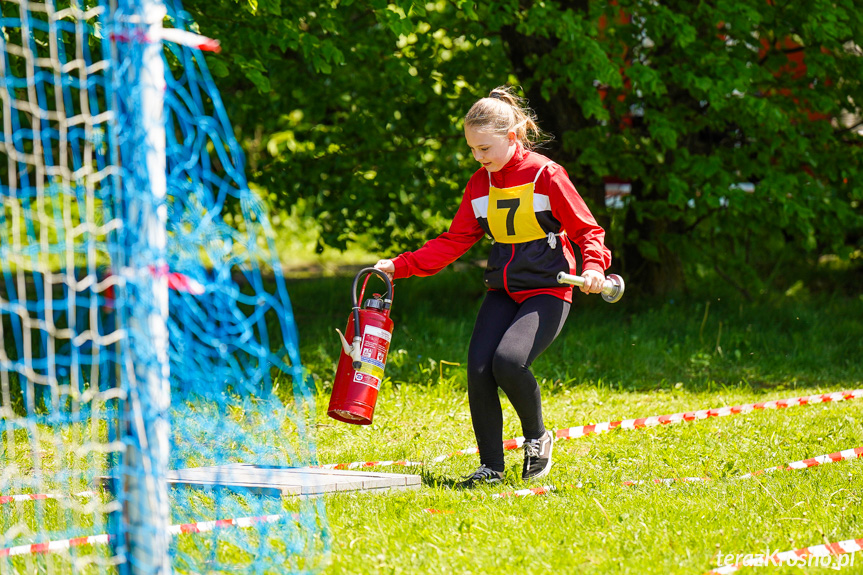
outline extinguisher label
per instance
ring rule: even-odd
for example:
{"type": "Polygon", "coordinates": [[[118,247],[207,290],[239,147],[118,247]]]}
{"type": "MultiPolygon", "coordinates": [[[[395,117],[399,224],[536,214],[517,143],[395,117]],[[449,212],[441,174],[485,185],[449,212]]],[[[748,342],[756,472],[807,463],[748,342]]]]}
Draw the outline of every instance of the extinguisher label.
{"type": "Polygon", "coordinates": [[[363,333],[361,359],[361,367],[356,371],[354,381],[379,389],[384,373],[385,364],[392,335],[387,331],[374,326],[365,326],[363,333]]]}

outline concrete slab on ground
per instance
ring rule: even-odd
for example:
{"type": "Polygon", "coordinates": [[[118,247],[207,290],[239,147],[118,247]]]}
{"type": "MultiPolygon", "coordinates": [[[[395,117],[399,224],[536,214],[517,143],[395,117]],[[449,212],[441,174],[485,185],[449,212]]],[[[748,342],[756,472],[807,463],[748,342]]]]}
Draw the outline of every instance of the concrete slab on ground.
{"type": "Polygon", "coordinates": [[[195,487],[217,487],[247,491],[270,495],[295,496],[312,496],[336,492],[417,489],[422,485],[420,476],[403,474],[360,471],[262,466],[246,464],[230,464],[219,466],[192,468],[169,471],[167,477],[169,485],[195,487]]]}

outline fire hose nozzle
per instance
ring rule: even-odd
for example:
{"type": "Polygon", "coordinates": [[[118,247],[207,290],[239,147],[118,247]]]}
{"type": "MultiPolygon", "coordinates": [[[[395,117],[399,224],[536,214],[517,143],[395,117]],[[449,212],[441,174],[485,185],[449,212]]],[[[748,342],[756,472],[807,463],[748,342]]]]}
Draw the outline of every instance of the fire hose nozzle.
{"type": "Polygon", "coordinates": [[[352,360],[352,367],[358,370],[361,366],[361,345],[362,339],[358,335],[354,336],[352,345],[348,343],[345,337],[337,327],[336,329],[342,344],[343,349],[346,355],[350,356],[352,360]]]}
{"type": "MultiPolygon", "coordinates": [[[[603,299],[609,303],[614,303],[618,301],[622,298],[625,288],[625,284],[623,278],[616,274],[612,274],[606,277],[601,293],[603,299]]],[[[584,278],[580,276],[568,274],[560,272],[557,277],[558,283],[572,285],[580,287],[584,284],[584,278]]]]}

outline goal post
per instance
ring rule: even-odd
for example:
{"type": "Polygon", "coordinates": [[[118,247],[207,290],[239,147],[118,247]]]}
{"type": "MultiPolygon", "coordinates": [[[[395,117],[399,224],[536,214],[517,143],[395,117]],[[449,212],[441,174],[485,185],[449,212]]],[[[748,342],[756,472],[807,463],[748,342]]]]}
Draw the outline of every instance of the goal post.
{"type": "Polygon", "coordinates": [[[167,479],[170,445],[170,368],[168,356],[169,297],[167,275],[151,271],[167,269],[167,174],[164,99],[166,85],[161,32],[167,10],[162,0],[119,0],[113,20],[117,62],[114,66],[115,92],[122,101],[127,120],[123,125],[125,135],[120,146],[120,162],[124,168],[123,191],[126,225],[123,257],[127,290],[129,357],[124,378],[126,393],[122,432],[125,447],[119,472],[121,489],[116,491],[123,510],[114,548],[124,558],[122,572],[131,575],[167,575],[172,572],[169,553],[170,512],[167,479]]]}

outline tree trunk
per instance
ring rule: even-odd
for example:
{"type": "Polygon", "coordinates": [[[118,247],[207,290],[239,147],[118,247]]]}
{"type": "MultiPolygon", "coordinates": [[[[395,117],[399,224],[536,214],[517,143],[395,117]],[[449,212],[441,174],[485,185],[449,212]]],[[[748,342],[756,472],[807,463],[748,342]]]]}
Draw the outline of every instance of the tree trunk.
{"type": "MultiPolygon", "coordinates": [[[[624,225],[627,238],[633,238],[624,244],[622,252],[622,270],[628,285],[638,286],[637,291],[644,295],[667,296],[684,291],[686,287],[684,274],[680,257],[668,246],[666,239],[673,235],[683,233],[679,222],[662,219],[652,219],[638,218],[634,207],[628,206],[624,225]],[[645,258],[638,245],[645,240],[657,246],[658,260],[645,258]]],[[[637,181],[632,183],[632,201],[636,203],[643,194],[643,185],[637,181]]]]}

